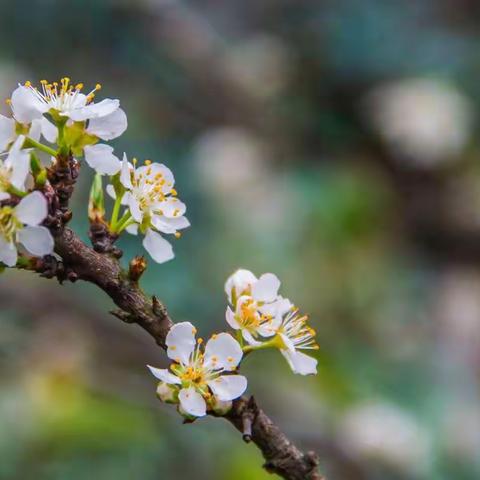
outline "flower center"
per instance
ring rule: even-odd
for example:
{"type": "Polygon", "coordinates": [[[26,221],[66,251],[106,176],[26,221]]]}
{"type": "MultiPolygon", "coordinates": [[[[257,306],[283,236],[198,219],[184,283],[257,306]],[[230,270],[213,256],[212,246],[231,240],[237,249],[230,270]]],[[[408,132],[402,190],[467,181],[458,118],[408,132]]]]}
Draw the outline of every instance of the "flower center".
{"type": "Polygon", "coordinates": [[[23,227],[22,223],[16,218],[15,213],[13,207],[6,206],[0,209],[0,235],[9,243],[14,242],[16,232],[23,227]]]}

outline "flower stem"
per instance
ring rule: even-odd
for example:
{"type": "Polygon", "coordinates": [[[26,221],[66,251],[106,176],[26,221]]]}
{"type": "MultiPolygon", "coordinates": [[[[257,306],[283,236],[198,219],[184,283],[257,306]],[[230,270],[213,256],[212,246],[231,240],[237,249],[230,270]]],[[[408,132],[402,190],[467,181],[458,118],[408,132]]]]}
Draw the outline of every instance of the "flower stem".
{"type": "Polygon", "coordinates": [[[133,220],[130,212],[126,212],[118,222],[116,225],[115,229],[115,233],[120,233],[126,228],[130,225],[134,223],[134,220],[133,220]]]}
{"type": "Polygon", "coordinates": [[[57,155],[57,151],[41,143],[34,140],[29,137],[28,136],[25,140],[24,144],[24,148],[36,148],[52,156],[56,157],[57,155]]]}
{"type": "Polygon", "coordinates": [[[112,212],[110,223],[110,229],[112,232],[116,232],[116,228],[117,226],[119,213],[121,206],[121,204],[122,196],[117,195],[112,212]]]}

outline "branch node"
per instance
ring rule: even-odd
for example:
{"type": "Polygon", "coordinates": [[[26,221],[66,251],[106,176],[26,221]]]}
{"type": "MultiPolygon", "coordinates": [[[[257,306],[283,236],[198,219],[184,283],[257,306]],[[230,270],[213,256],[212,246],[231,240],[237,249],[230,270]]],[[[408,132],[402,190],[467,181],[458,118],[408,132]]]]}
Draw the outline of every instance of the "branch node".
{"type": "Polygon", "coordinates": [[[117,310],[111,310],[109,313],[126,323],[134,323],[135,321],[135,317],[129,313],[119,309],[115,309],[117,310]]]}
{"type": "MultiPolygon", "coordinates": [[[[146,260],[144,256],[136,256],[129,262],[129,270],[128,275],[131,281],[138,282],[140,278],[147,268],[147,264],[146,260]]],[[[153,299],[152,302],[153,304],[153,299]]]]}
{"type": "Polygon", "coordinates": [[[258,413],[258,407],[255,400],[253,396],[251,396],[242,412],[242,438],[246,443],[250,443],[252,440],[252,426],[258,413]]]}

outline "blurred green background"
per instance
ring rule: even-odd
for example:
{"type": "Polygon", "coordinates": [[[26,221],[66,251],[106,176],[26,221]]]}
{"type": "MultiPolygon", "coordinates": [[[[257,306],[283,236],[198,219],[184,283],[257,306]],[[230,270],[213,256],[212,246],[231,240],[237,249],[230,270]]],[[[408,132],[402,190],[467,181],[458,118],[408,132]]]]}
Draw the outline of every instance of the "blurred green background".
{"type": "MultiPolygon", "coordinates": [[[[250,389],[277,423],[303,448],[317,450],[329,480],[471,480],[480,478],[480,148],[477,119],[480,106],[480,4],[474,0],[324,0],[199,1],[161,0],[0,1],[0,97],[7,98],[18,81],[71,77],[74,82],[103,83],[100,97],[120,98],[129,119],[129,130],[113,144],[117,151],[166,163],[173,171],[192,226],[175,244],[176,260],[160,266],[151,263],[144,279],[145,290],[164,299],[174,319],[194,321],[204,337],[225,327],[223,281],[238,267],[277,274],[282,280],[282,292],[310,314],[320,343],[318,377],[295,377],[277,352],[260,352],[245,363],[250,389]]],[[[254,446],[246,445],[226,422],[205,419],[185,427],[172,407],[159,403],[154,396],[155,383],[144,364],[167,365],[166,357],[142,331],[107,315],[112,302],[90,284],[59,285],[24,272],[8,272],[0,277],[0,480],[159,479],[260,480],[270,478],[260,467],[262,460],[254,446]]],[[[92,171],[84,169],[73,202],[75,228],[86,239],[86,202],[92,171]]],[[[121,239],[125,262],[142,250],[138,238],[121,239]]]]}

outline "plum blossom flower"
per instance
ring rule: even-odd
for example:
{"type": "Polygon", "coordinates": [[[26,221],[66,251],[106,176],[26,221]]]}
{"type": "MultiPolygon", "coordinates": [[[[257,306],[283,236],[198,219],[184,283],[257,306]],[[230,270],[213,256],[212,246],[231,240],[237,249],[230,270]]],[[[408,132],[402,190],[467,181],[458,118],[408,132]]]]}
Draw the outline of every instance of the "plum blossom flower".
{"type": "Polygon", "coordinates": [[[29,253],[35,256],[44,256],[53,252],[54,241],[48,229],[40,225],[47,216],[47,202],[44,196],[40,192],[36,191],[24,197],[16,207],[5,206],[0,208],[0,262],[10,267],[15,265],[18,257],[17,248],[17,243],[21,243],[29,253]]]}
{"type": "Polygon", "coordinates": [[[0,160],[0,201],[8,199],[10,196],[10,190],[13,188],[20,191],[25,191],[25,183],[29,173],[30,163],[30,158],[29,153],[21,148],[24,142],[25,137],[21,135],[17,139],[12,146],[5,160],[4,161],[0,160]]]}
{"type": "Polygon", "coordinates": [[[258,336],[269,337],[274,335],[281,322],[281,317],[276,312],[286,300],[277,294],[280,286],[280,280],[273,274],[269,273],[263,274],[259,279],[251,272],[240,268],[226,280],[225,289],[231,305],[227,307],[226,316],[227,323],[235,330],[241,331],[243,337],[250,345],[259,345],[258,336]]]}
{"type": "Polygon", "coordinates": [[[206,415],[208,408],[212,409],[216,403],[232,401],[243,394],[247,386],[247,380],[244,376],[232,374],[241,361],[243,354],[240,345],[230,334],[222,333],[212,336],[206,344],[204,350],[202,340],[195,341],[196,330],[190,322],[184,322],[173,325],[166,338],[167,354],[174,362],[169,369],[160,369],[148,366],[152,374],[167,385],[178,389],[179,410],[189,416],[198,417],[206,415]]]}
{"type": "Polygon", "coordinates": [[[86,95],[81,92],[83,84],[79,83],[75,85],[71,84],[69,77],[64,77],[58,82],[49,83],[46,79],[41,81],[41,88],[34,87],[30,82],[20,85],[14,90],[10,102],[14,118],[21,123],[29,123],[36,119],[40,119],[44,114],[48,113],[57,118],[63,117],[76,122],[90,121],[86,131],[105,140],[109,140],[118,136],[127,128],[126,114],[120,108],[120,103],[118,99],[105,99],[98,103],[93,102],[96,92],[102,88],[98,83],[93,90],[86,95]]]}
{"type": "MultiPolygon", "coordinates": [[[[191,225],[185,215],[186,205],[177,198],[177,193],[174,187],[175,180],[172,172],[165,165],[148,161],[143,165],[137,168],[135,159],[133,165],[128,162],[126,155],[124,155],[120,177],[120,182],[125,191],[121,199],[122,204],[126,205],[128,210],[121,228],[125,228],[130,234],[137,234],[138,230],[146,235],[142,244],[154,260],[159,263],[166,262],[174,257],[172,245],[159,234],[173,234],[178,238],[180,234],[179,230],[186,228],[191,225]]],[[[107,190],[112,197],[117,198],[113,186],[108,186],[107,190]]]]}
{"type": "Polygon", "coordinates": [[[277,342],[273,342],[279,346],[280,351],[289,364],[293,372],[303,375],[316,374],[317,360],[314,358],[301,352],[300,350],[318,350],[318,346],[315,340],[316,331],[308,325],[308,317],[305,315],[300,315],[298,309],[292,306],[285,314],[280,325],[275,332],[277,342]]]}

